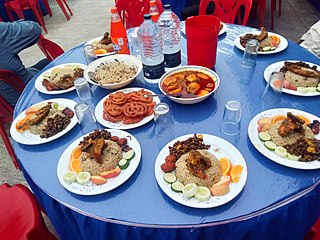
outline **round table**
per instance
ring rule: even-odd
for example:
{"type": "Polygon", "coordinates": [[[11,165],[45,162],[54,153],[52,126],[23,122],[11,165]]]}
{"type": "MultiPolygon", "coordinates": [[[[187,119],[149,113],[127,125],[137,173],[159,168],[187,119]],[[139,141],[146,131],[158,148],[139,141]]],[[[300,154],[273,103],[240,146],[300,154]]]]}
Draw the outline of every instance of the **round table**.
{"type": "MultiPolygon", "coordinates": [[[[320,170],[301,170],[289,168],[278,164],[261,155],[250,142],[247,131],[250,120],[261,111],[260,97],[266,85],[263,75],[264,69],[272,63],[283,60],[296,59],[307,61],[320,65],[320,59],[298,45],[290,41],[287,49],[277,54],[258,56],[256,68],[249,74],[240,64],[243,52],[234,47],[234,38],[244,32],[251,31],[252,28],[233,25],[228,25],[227,33],[219,37],[216,70],[222,82],[213,96],[198,104],[190,105],[181,105],[166,99],[162,100],[169,104],[174,122],[173,136],[169,136],[165,139],[159,139],[154,134],[154,121],[134,129],[126,130],[137,138],[141,145],[142,157],[136,172],[121,186],[107,193],[94,196],[80,196],[67,191],[59,182],[57,175],[57,166],[59,158],[68,145],[81,136],[80,128],[78,125],[65,135],[57,140],[41,145],[30,146],[14,143],[14,148],[28,182],[47,213],[61,239],[214,239],[302,239],[306,232],[312,225],[320,214],[320,170]],[[154,173],[155,160],[159,151],[169,140],[189,133],[202,133],[214,135],[225,139],[237,147],[247,161],[248,177],[245,187],[237,197],[228,203],[219,207],[206,209],[197,209],[184,206],[170,199],[158,186],[154,173]],[[240,100],[244,105],[241,123],[241,132],[235,137],[226,136],[219,130],[225,102],[230,100],[240,100]]],[[[319,116],[320,97],[301,97],[283,94],[280,107],[300,109],[319,116]]],[[[19,100],[15,109],[15,116],[31,105],[53,97],[39,92],[34,88],[34,79],[26,88],[19,100]]],[[[63,63],[74,62],[86,63],[80,45],[54,60],[47,68],[63,63]]],[[[111,91],[91,86],[96,103],[111,91]]],[[[146,84],[140,78],[129,85],[143,87],[159,93],[156,85],[146,84]]],[[[75,91],[57,96],[79,101],[75,91]]],[[[182,50],[185,56],[185,40],[182,36],[182,50]]]]}

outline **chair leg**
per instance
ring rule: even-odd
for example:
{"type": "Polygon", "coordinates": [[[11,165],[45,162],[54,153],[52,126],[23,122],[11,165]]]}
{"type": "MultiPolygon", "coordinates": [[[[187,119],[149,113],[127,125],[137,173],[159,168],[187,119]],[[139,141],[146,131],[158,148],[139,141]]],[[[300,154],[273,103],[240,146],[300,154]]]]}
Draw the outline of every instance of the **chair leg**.
{"type": "Polygon", "coordinates": [[[281,5],[281,0],[279,0],[278,4],[279,4],[278,8],[279,6],[279,18],[281,15],[281,7],[282,3],[281,5]]]}
{"type": "Polygon", "coordinates": [[[15,10],[16,14],[18,15],[19,19],[25,19],[24,15],[22,10],[15,10]]]}
{"type": "Polygon", "coordinates": [[[44,20],[42,14],[38,12],[36,7],[35,6],[31,6],[31,8],[33,12],[37,19],[37,20],[40,24],[43,29],[44,29],[45,33],[49,33],[48,32],[45,26],[44,20]]]}
{"type": "Polygon", "coordinates": [[[260,0],[258,6],[259,23],[259,27],[263,27],[264,26],[264,22],[266,7],[266,0],[260,0]]]}
{"type": "Polygon", "coordinates": [[[63,0],[64,3],[70,13],[71,17],[73,14],[69,6],[70,5],[68,5],[66,0],[63,0]]]}
{"type": "Polygon", "coordinates": [[[13,149],[9,138],[4,127],[4,124],[1,118],[0,120],[0,135],[2,138],[5,146],[11,158],[16,169],[20,170],[20,168],[13,149]]]}
{"type": "Polygon", "coordinates": [[[274,28],[274,14],[275,8],[276,0],[271,0],[271,30],[275,29],[274,28]]]}
{"type": "Polygon", "coordinates": [[[62,2],[62,0],[56,0],[56,1],[63,12],[68,21],[70,20],[70,17],[66,11],[66,10],[62,2]]]}
{"type": "Polygon", "coordinates": [[[6,11],[9,18],[11,22],[15,21],[13,16],[10,10],[6,8],[6,11]]]}
{"type": "Polygon", "coordinates": [[[48,13],[49,17],[53,16],[52,15],[52,11],[50,6],[48,0],[43,0],[43,3],[48,13]]]}

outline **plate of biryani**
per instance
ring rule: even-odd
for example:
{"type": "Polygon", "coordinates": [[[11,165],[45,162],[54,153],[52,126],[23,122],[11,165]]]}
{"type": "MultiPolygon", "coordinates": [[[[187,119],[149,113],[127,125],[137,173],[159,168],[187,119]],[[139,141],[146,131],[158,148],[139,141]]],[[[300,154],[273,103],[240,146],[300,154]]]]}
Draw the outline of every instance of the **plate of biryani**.
{"type": "Polygon", "coordinates": [[[134,81],[139,74],[142,70],[142,63],[140,59],[134,56],[125,54],[115,54],[117,55],[106,56],[98,59],[94,61],[85,69],[84,76],[91,84],[99,86],[106,89],[113,90],[122,88],[127,85],[134,81]]]}
{"type": "Polygon", "coordinates": [[[38,91],[45,94],[60,94],[72,91],[75,89],[74,85],[74,81],[78,78],[83,77],[84,70],[87,66],[83,64],[79,63],[69,63],[65,64],[62,64],[51,68],[47,70],[38,76],[35,82],[35,86],[38,91]]]}
{"type": "Polygon", "coordinates": [[[136,138],[131,134],[121,130],[112,129],[96,130],[79,138],[69,145],[60,157],[57,168],[58,179],[65,189],[73,193],[81,195],[95,195],[111,191],[119,186],[129,179],[136,170],[139,164],[141,156],[141,150],[140,145],[136,138]]]}
{"type": "Polygon", "coordinates": [[[288,167],[308,170],[320,168],[320,136],[319,131],[320,126],[319,117],[303,111],[292,109],[280,108],[278,109],[273,109],[262,112],[256,115],[249,124],[248,133],[250,140],[256,149],[266,157],[275,162],[288,167]]]}
{"type": "Polygon", "coordinates": [[[142,88],[127,88],[108,94],[107,96],[100,100],[95,109],[95,116],[99,123],[106,127],[116,129],[130,129],[138,127],[143,125],[147,123],[153,119],[154,115],[154,106],[161,101],[160,100],[159,97],[146,97],[150,94],[154,95],[155,93],[149,90],[146,90],[142,88]]]}
{"type": "Polygon", "coordinates": [[[258,54],[272,54],[280,52],[286,49],[288,45],[288,41],[285,38],[278,34],[270,32],[267,32],[263,26],[260,31],[255,31],[247,33],[242,34],[235,38],[234,42],[236,47],[243,51],[245,50],[245,46],[247,41],[250,39],[254,39],[258,40],[259,43],[258,54]]]}
{"type": "Polygon", "coordinates": [[[284,73],[285,77],[283,88],[283,92],[294,95],[299,96],[320,96],[320,66],[313,63],[296,60],[288,60],[286,61],[280,61],[272,64],[267,67],[264,72],[264,77],[267,82],[271,75],[275,71],[279,71],[284,73]]]}
{"type": "Polygon", "coordinates": [[[160,187],[165,194],[173,200],[183,205],[195,208],[210,208],[219,206],[225,204],[235,198],[241,192],[245,185],[247,177],[247,168],[246,163],[242,155],[232,144],[221,138],[206,134],[189,134],[177,138],[168,143],[158,154],[155,164],[155,176],[160,187]]]}
{"type": "Polygon", "coordinates": [[[109,55],[115,54],[115,51],[112,41],[108,31],[104,35],[93,39],[87,42],[85,45],[93,45],[95,53],[98,57],[101,57],[109,55]]]}
{"type": "Polygon", "coordinates": [[[54,140],[62,136],[72,129],[77,123],[77,120],[74,111],[75,102],[68,99],[58,98],[44,101],[36,104],[28,108],[17,116],[13,122],[10,129],[10,133],[13,139],[17,142],[27,145],[34,145],[46,143],[54,140]]]}

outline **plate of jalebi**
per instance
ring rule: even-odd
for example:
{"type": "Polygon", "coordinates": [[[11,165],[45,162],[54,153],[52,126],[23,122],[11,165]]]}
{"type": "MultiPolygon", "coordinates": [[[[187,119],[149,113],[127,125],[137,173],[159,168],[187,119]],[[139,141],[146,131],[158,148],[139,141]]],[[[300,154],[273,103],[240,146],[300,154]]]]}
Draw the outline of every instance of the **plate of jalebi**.
{"type": "Polygon", "coordinates": [[[99,123],[106,127],[116,129],[130,129],[138,127],[143,125],[147,123],[153,119],[154,115],[154,106],[161,101],[158,96],[152,97],[148,97],[145,95],[156,95],[152,91],[141,88],[125,88],[127,89],[122,89],[109,94],[107,96],[100,100],[95,109],[95,116],[99,123]]]}

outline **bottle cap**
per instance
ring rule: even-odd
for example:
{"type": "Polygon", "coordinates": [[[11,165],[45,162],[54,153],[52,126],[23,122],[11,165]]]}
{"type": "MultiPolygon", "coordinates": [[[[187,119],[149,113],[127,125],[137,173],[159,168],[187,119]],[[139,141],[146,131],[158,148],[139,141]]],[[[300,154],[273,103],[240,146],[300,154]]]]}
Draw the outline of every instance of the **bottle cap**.
{"type": "Polygon", "coordinates": [[[170,4],[166,4],[162,6],[164,7],[162,8],[167,9],[171,9],[171,5],[170,4]]]}
{"type": "Polygon", "coordinates": [[[150,2],[150,6],[156,6],[156,1],[152,0],[150,2]]]}
{"type": "Polygon", "coordinates": [[[118,12],[117,7],[112,7],[111,9],[111,13],[117,13],[118,12]]]}
{"type": "Polygon", "coordinates": [[[151,19],[151,15],[149,14],[145,14],[144,17],[145,20],[147,20],[151,19]]]}

